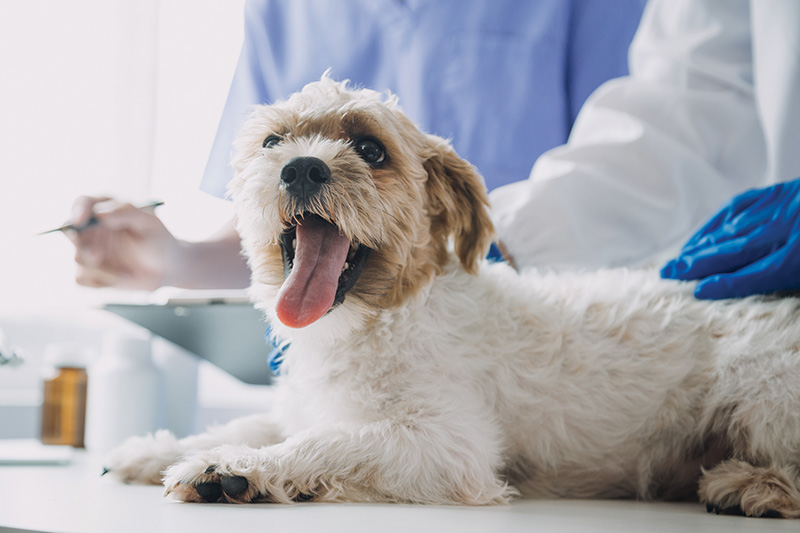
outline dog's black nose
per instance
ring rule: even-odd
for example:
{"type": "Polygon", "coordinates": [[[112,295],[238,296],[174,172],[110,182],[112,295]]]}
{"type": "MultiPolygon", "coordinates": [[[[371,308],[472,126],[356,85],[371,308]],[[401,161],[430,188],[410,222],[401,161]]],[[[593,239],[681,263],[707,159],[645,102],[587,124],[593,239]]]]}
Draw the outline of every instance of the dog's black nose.
{"type": "Polygon", "coordinates": [[[285,164],[281,171],[281,184],[286,191],[300,199],[308,199],[318,192],[322,185],[331,180],[331,173],[329,167],[321,160],[315,157],[306,156],[293,158],[285,164]]]}

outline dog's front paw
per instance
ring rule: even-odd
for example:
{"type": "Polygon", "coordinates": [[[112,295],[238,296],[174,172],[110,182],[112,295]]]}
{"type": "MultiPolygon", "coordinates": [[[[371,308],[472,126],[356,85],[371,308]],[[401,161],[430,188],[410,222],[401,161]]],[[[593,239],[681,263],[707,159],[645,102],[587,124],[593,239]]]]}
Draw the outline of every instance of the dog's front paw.
{"type": "Polygon", "coordinates": [[[757,467],[741,461],[729,460],[707,471],[704,470],[700,482],[699,493],[701,501],[705,503],[707,511],[723,514],[768,518],[800,518],[800,490],[796,483],[796,471],[792,468],[770,467],[757,467]]]}
{"type": "Polygon", "coordinates": [[[169,431],[161,430],[143,437],[132,437],[108,454],[103,462],[104,470],[103,474],[108,473],[126,483],[161,484],[164,470],[182,455],[182,450],[178,441],[169,431]]]}
{"type": "Polygon", "coordinates": [[[309,489],[303,491],[294,483],[281,479],[275,461],[271,458],[267,448],[258,450],[244,446],[224,446],[215,449],[193,453],[167,469],[164,479],[166,494],[182,501],[191,502],[222,502],[235,503],[268,502],[288,503],[313,499],[313,491],[309,489]]]}

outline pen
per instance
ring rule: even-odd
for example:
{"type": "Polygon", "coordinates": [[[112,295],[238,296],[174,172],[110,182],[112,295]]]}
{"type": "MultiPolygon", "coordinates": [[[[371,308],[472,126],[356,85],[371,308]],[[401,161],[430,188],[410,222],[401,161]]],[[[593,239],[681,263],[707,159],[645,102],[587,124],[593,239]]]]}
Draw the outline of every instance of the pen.
{"type": "MultiPolygon", "coordinates": [[[[73,225],[75,224],[70,223],[40,233],[37,235],[42,235],[56,232],[60,232],[68,230],[82,231],[90,227],[97,225],[99,221],[93,214],[85,224],[78,226],[73,225]]],[[[165,203],[162,201],[156,201],[138,207],[138,209],[157,208],[165,203]]]]}

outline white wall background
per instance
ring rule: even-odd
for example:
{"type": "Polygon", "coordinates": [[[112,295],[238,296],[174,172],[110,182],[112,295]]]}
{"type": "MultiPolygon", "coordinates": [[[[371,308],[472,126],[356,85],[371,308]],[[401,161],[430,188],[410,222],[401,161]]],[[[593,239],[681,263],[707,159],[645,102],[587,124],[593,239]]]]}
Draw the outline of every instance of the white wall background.
{"type": "MultiPolygon", "coordinates": [[[[229,203],[197,190],[242,43],[244,0],[0,0],[0,329],[5,329],[11,342],[25,351],[26,363],[18,368],[0,367],[0,434],[34,434],[40,396],[42,351],[47,342],[80,342],[97,347],[104,329],[125,327],[124,321],[93,309],[106,300],[131,299],[130,293],[82,288],[74,284],[73,246],[63,235],[35,236],[39,232],[57,226],[69,218],[72,202],[80,194],[104,194],[135,202],[158,199],[166,202],[157,212],[179,238],[200,239],[217,230],[232,214],[229,203]],[[7,419],[11,411],[19,413],[17,422],[7,419]],[[5,409],[16,405],[24,410],[5,409]]],[[[233,379],[217,374],[213,390],[233,379]]],[[[206,374],[219,372],[207,365],[206,374]]]]}
{"type": "Polygon", "coordinates": [[[0,0],[0,316],[42,312],[54,307],[90,306],[115,295],[75,286],[72,244],[60,234],[36,237],[36,233],[68,220],[73,199],[80,194],[105,194],[136,202],[155,198],[167,202],[158,212],[177,236],[197,240],[215,231],[231,215],[229,204],[197,190],[242,42],[243,0],[0,0]]]}

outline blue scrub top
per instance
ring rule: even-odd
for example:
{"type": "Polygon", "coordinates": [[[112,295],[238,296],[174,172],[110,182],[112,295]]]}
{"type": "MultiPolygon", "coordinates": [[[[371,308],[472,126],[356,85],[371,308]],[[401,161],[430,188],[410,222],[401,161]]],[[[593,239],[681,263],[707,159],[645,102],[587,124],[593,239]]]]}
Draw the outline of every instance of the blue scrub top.
{"type": "Polygon", "coordinates": [[[546,150],[565,143],[580,107],[593,90],[606,80],[627,74],[627,51],[639,21],[645,0],[305,0],[248,0],[245,9],[245,41],[201,187],[205,191],[221,197],[234,172],[229,165],[233,141],[252,105],[270,103],[287,97],[331,68],[333,79],[349,79],[357,85],[398,94],[401,107],[424,131],[451,139],[456,151],[479,169],[490,189],[527,178],[535,159],[546,150]]]}

